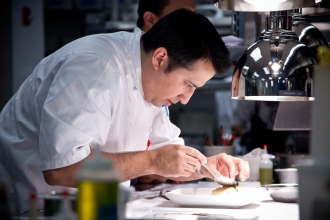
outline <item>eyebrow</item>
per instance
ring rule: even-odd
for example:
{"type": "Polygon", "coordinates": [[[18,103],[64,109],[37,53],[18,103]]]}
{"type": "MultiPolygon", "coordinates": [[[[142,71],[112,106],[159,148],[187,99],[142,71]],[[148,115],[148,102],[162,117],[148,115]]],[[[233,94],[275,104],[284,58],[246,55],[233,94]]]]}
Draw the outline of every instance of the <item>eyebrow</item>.
{"type": "Polygon", "coordinates": [[[189,85],[190,84],[197,89],[197,88],[201,88],[192,82],[188,81],[189,85]]]}

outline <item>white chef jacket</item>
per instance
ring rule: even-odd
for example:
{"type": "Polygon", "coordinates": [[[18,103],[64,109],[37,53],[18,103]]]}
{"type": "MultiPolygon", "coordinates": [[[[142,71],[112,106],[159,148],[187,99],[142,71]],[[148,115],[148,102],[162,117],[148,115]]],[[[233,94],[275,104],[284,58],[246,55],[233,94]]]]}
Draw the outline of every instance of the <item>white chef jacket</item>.
{"type": "Polygon", "coordinates": [[[134,33],[138,32],[142,32],[142,30],[137,26],[135,26],[133,30],[134,33]]]}
{"type": "Polygon", "coordinates": [[[100,147],[103,151],[112,153],[117,152],[142,151],[146,150],[148,140],[150,140],[152,149],[171,143],[184,144],[183,140],[179,138],[180,130],[170,122],[167,107],[155,107],[144,99],[141,76],[140,37],[142,32],[117,32],[119,33],[93,35],[81,38],[66,45],[41,61],[4,108],[0,116],[0,178],[5,181],[10,201],[15,205],[17,215],[29,209],[28,198],[30,190],[35,190],[39,193],[48,193],[59,188],[50,186],[45,182],[42,172],[44,170],[59,168],[71,165],[80,161],[88,156],[90,152],[90,147],[100,147]]]}

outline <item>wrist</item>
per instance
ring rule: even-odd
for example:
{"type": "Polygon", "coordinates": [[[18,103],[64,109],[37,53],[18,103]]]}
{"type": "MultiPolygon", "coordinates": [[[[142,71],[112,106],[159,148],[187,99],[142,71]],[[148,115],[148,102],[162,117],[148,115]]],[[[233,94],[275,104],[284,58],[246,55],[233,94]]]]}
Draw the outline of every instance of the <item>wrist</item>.
{"type": "Polygon", "coordinates": [[[158,158],[157,154],[157,150],[151,150],[146,152],[147,154],[147,160],[149,163],[147,167],[149,175],[150,174],[158,174],[157,165],[157,161],[158,163],[157,158],[158,158]]]}

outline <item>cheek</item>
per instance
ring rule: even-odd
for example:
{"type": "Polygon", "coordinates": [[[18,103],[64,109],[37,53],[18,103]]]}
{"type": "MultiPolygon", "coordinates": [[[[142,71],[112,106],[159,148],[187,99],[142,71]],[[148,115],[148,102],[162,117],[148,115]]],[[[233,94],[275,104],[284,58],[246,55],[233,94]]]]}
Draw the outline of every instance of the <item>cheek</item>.
{"type": "Polygon", "coordinates": [[[167,80],[161,82],[161,85],[159,85],[156,91],[162,91],[162,94],[166,95],[168,97],[175,97],[179,95],[183,92],[184,92],[185,86],[186,85],[177,79],[175,78],[167,78],[167,80]]]}
{"type": "Polygon", "coordinates": [[[182,85],[172,84],[170,86],[169,84],[167,88],[166,89],[168,90],[168,94],[169,93],[173,96],[177,96],[183,92],[184,91],[184,87],[182,85]]]}

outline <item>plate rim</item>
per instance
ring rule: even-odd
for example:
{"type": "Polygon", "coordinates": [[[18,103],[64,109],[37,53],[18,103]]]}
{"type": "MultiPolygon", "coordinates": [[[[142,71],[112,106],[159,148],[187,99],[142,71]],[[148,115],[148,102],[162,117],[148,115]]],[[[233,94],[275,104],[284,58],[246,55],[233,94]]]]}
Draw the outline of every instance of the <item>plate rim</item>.
{"type": "Polygon", "coordinates": [[[235,208],[239,208],[250,204],[257,200],[257,199],[261,197],[263,190],[262,188],[248,187],[246,188],[252,189],[254,192],[250,194],[255,196],[250,197],[252,196],[244,197],[248,199],[237,199],[238,203],[235,205],[232,204],[232,201],[227,200],[230,195],[225,195],[221,197],[214,197],[218,195],[193,195],[185,194],[173,193],[181,190],[194,189],[206,189],[211,191],[215,189],[211,188],[191,187],[193,188],[179,188],[166,192],[166,196],[173,202],[181,205],[188,206],[207,206],[220,207],[235,208]],[[189,201],[189,197],[191,199],[195,197],[196,199],[196,196],[200,198],[201,197],[206,197],[204,198],[208,201],[199,201],[199,204],[197,204],[193,200],[189,201]],[[187,197],[187,202],[182,202],[182,199],[177,199],[178,196],[183,197],[187,197]],[[218,198],[215,200],[208,200],[211,198],[218,198]],[[255,194],[255,192],[259,192],[258,194],[255,194]],[[221,204],[217,204],[215,203],[220,203],[221,204]]]}

